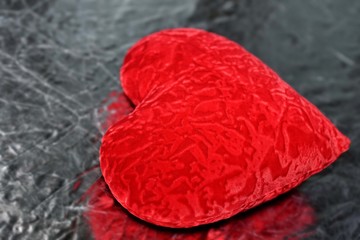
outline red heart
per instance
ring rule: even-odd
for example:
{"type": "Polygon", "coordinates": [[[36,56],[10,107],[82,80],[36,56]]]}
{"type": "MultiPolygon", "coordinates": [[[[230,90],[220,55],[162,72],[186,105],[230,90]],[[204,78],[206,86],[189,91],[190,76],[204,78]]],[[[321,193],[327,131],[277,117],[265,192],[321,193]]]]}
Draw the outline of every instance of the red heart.
{"type": "Polygon", "coordinates": [[[333,124],[314,106],[301,96],[268,67],[237,44],[223,37],[205,31],[193,29],[171,29],[152,34],[142,39],[130,49],[125,59],[121,74],[124,91],[137,106],[134,111],[111,127],[104,136],[100,152],[100,163],[105,180],[114,196],[129,212],[142,219],[155,224],[170,227],[190,227],[222,220],[271,199],[297,186],[310,176],[320,171],[336,160],[338,156],[349,148],[350,140],[339,132],[333,124]]]}

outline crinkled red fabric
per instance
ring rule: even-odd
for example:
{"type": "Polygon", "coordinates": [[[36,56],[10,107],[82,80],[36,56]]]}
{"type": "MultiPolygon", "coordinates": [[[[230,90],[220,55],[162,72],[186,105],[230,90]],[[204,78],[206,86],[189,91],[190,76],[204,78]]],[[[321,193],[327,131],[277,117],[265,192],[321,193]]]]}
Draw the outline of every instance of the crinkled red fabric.
{"type": "Polygon", "coordinates": [[[125,92],[137,107],[133,112],[112,126],[104,136],[100,152],[100,163],[104,178],[115,198],[130,212],[141,219],[158,225],[177,228],[195,226],[221,220],[265,202],[295,187],[312,175],[320,171],[337,159],[340,154],[349,148],[350,140],[342,134],[337,129],[321,112],[286,83],[271,69],[236,43],[218,35],[197,29],[169,29],[152,34],[142,39],[131,48],[125,58],[121,73],[121,80],[125,92]]]}

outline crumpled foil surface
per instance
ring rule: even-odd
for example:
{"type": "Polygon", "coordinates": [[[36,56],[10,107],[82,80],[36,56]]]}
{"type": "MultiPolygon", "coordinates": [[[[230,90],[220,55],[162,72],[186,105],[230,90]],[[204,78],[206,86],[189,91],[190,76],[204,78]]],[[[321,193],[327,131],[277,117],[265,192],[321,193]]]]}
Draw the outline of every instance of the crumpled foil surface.
{"type": "MultiPolygon", "coordinates": [[[[345,134],[352,139],[351,149],[326,170],[307,181],[297,189],[307,200],[306,209],[313,208],[314,219],[307,228],[307,234],[298,235],[307,239],[360,239],[360,164],[358,160],[360,152],[360,19],[360,2],[355,0],[342,1],[330,0],[323,1],[239,0],[186,0],[180,1],[144,0],[1,0],[0,5],[0,239],[85,239],[98,238],[94,232],[94,223],[89,214],[91,207],[84,197],[101,178],[98,155],[102,134],[113,120],[109,121],[116,111],[127,113],[129,109],[121,104],[110,104],[115,92],[121,92],[118,77],[118,72],[126,50],[138,39],[152,32],[171,27],[198,27],[221,34],[241,44],[271,67],[300,93],[317,106],[345,134]]],[[[230,225],[214,226],[223,232],[220,239],[241,239],[241,233],[234,234],[234,228],[261,239],[283,239],[283,232],[268,231],[266,235],[256,233],[258,228],[237,220],[230,225]]],[[[131,234],[119,236],[123,238],[156,239],[146,227],[135,227],[131,224],[131,234]]],[[[256,209],[251,213],[264,220],[281,221],[272,218],[271,214],[257,214],[256,209]]],[[[192,239],[208,239],[209,235],[196,233],[192,239]]],[[[274,206],[267,204],[266,209],[280,209],[274,206]]],[[[167,236],[175,239],[176,234],[167,236]]]]}

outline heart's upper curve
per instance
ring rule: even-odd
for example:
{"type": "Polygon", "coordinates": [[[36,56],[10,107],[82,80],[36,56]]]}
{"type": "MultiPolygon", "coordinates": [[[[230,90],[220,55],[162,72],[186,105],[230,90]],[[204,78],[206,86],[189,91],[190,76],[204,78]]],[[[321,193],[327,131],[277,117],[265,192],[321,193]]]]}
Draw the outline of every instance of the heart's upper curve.
{"type": "Polygon", "coordinates": [[[224,219],[271,199],[295,187],[312,175],[320,171],[336,160],[338,156],[349,148],[350,140],[338,131],[334,125],[315,107],[287,84],[272,70],[237,44],[221,36],[198,29],[171,29],[148,35],[129,50],[122,67],[121,76],[124,91],[137,106],[133,112],[110,128],[104,136],[100,152],[101,168],[105,179],[115,197],[126,209],[139,218],[158,225],[172,227],[191,227],[224,219]]]}

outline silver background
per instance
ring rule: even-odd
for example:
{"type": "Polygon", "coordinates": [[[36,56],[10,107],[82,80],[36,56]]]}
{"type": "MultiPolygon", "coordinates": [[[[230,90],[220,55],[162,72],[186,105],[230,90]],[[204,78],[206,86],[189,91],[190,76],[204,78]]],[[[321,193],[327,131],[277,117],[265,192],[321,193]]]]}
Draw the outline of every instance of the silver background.
{"type": "Polygon", "coordinates": [[[118,71],[126,50],[138,39],[154,31],[171,27],[189,26],[203,28],[223,35],[242,44],[272,67],[289,83],[324,112],[352,141],[352,149],[322,173],[313,177],[299,188],[310,200],[317,214],[317,222],[312,239],[360,239],[360,187],[359,139],[360,133],[360,1],[312,0],[301,1],[257,0],[222,1],[218,0],[189,0],[177,1],[155,0],[1,0],[0,5],[0,239],[89,239],[89,229],[81,214],[87,205],[77,203],[78,199],[91,184],[100,176],[100,169],[96,168],[81,175],[86,170],[98,164],[98,151],[102,133],[99,127],[100,118],[96,113],[111,90],[119,90],[118,71]],[[73,184],[82,179],[79,189],[73,190],[73,184]]]}

